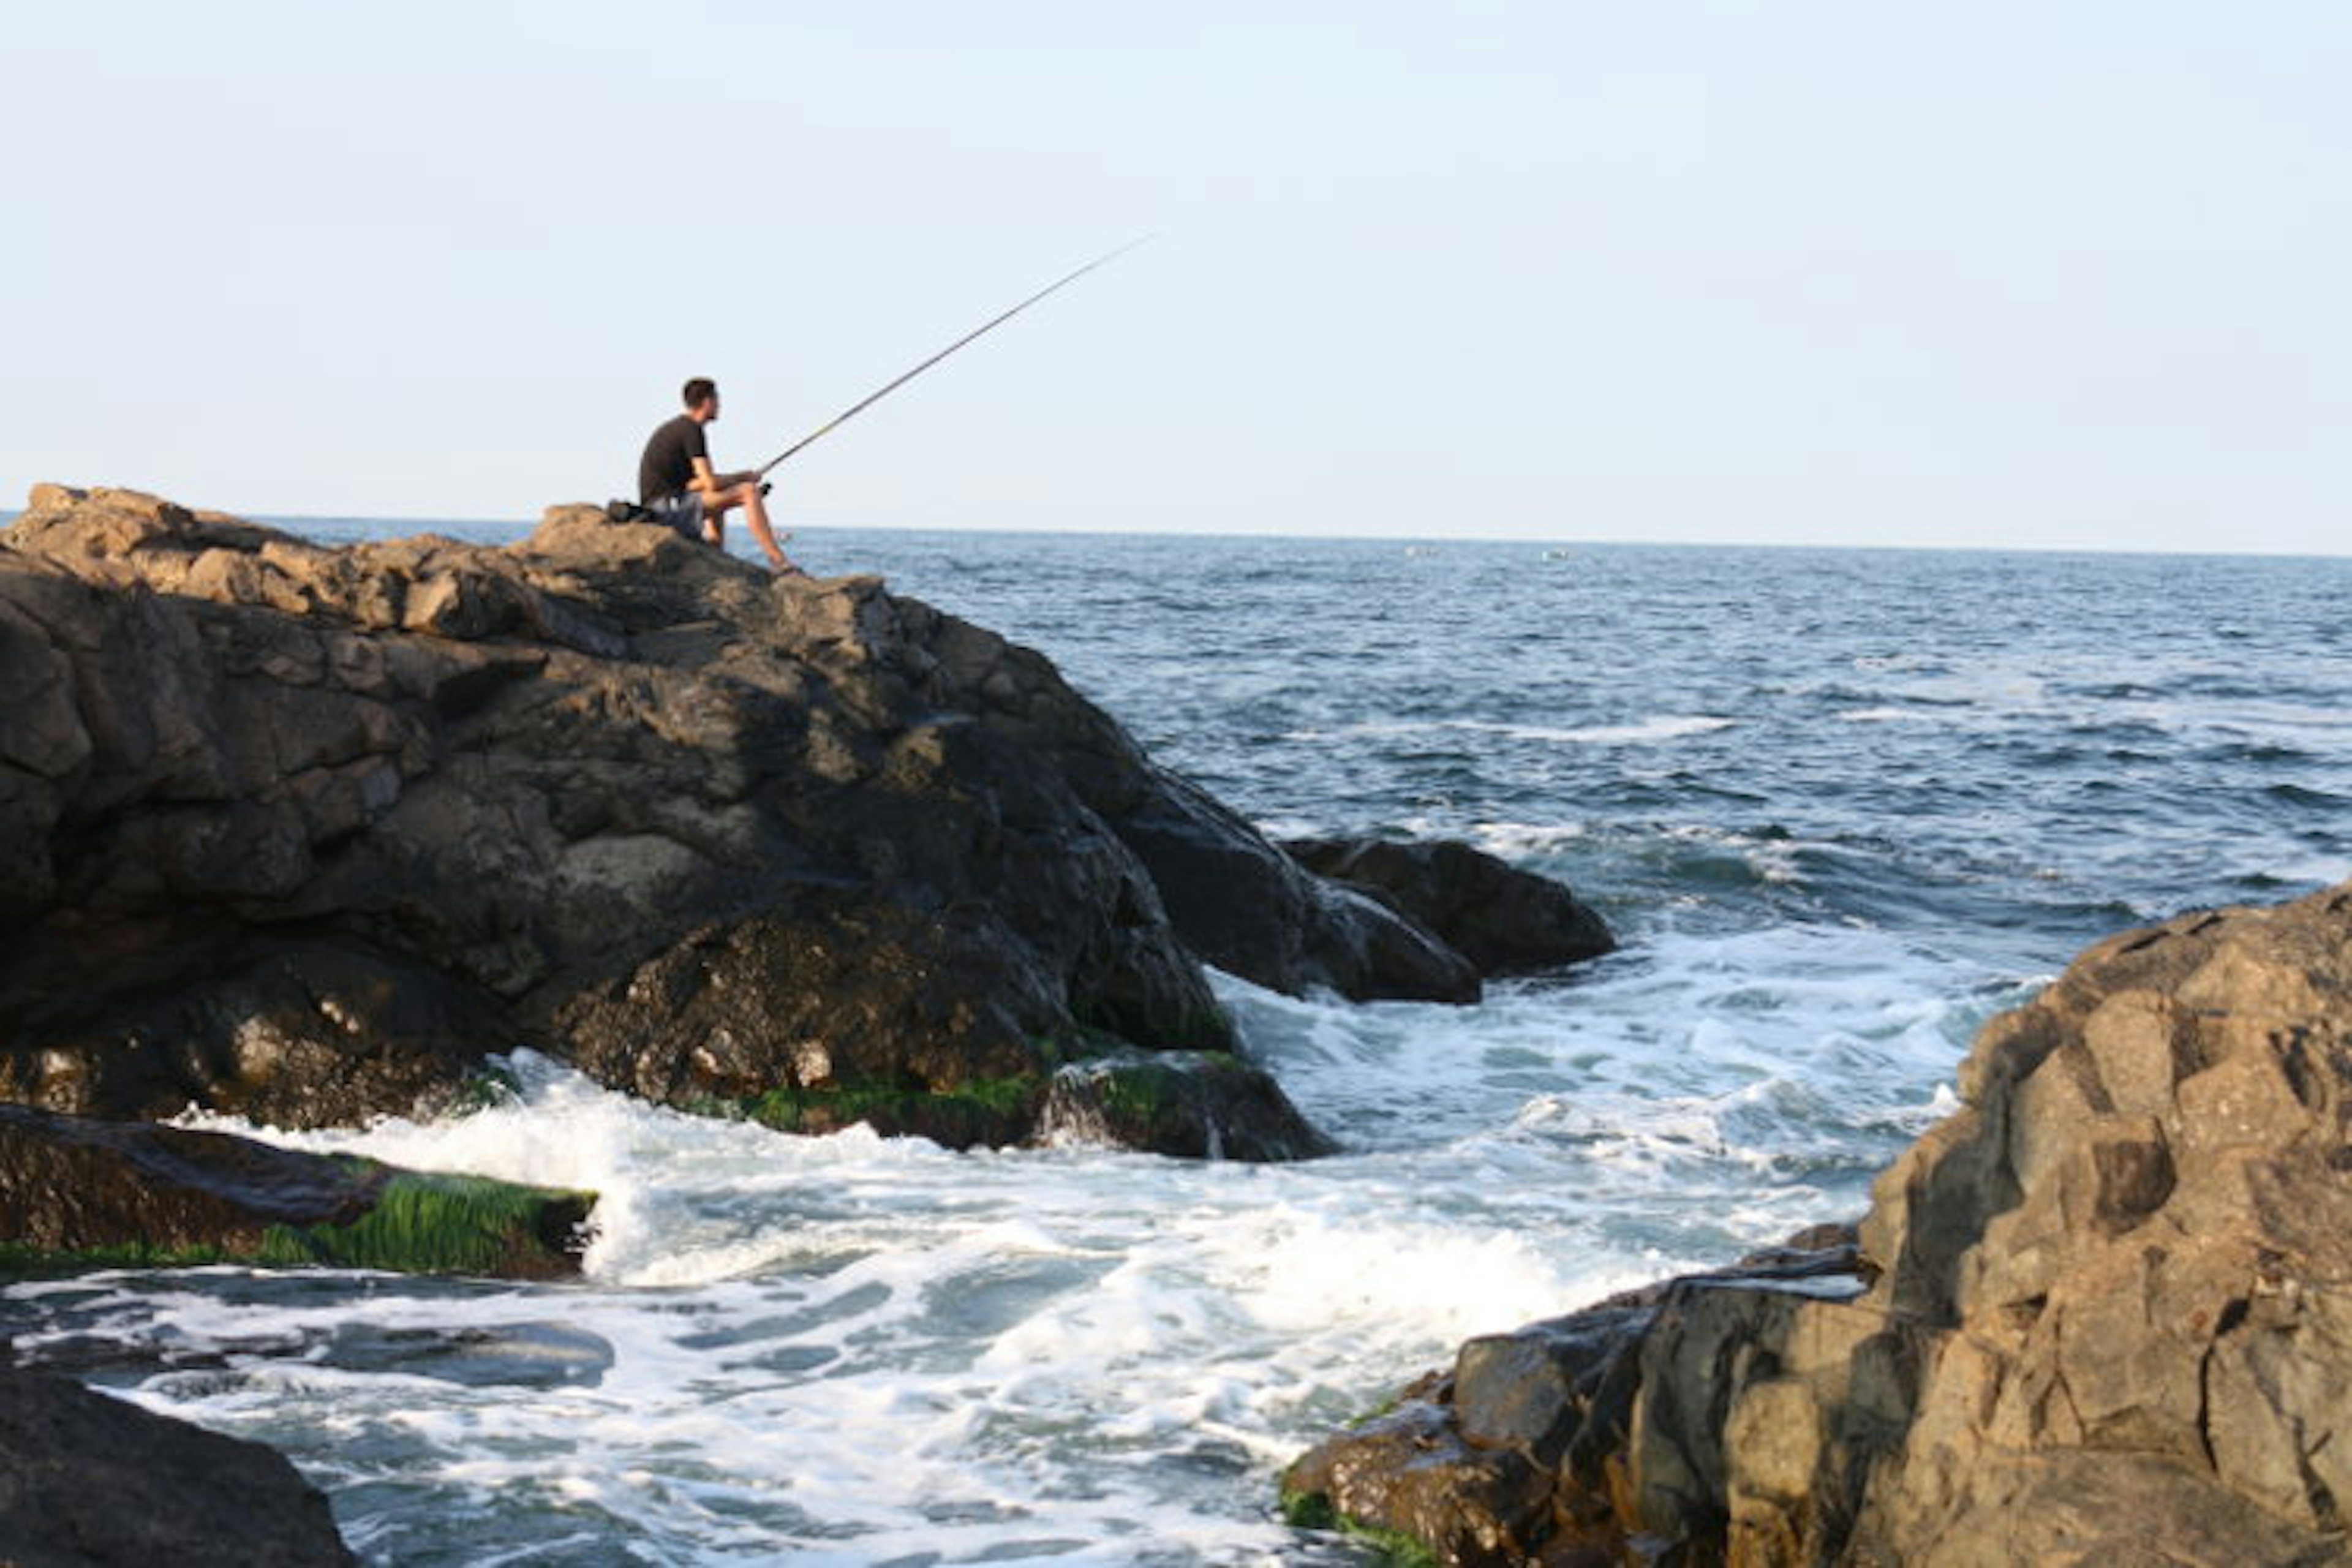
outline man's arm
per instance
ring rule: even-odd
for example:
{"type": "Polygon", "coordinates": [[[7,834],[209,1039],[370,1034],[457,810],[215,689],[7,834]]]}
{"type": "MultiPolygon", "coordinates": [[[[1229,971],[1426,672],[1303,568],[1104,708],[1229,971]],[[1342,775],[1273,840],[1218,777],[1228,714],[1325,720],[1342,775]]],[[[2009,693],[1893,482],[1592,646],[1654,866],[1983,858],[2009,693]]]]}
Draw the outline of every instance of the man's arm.
{"type": "Polygon", "coordinates": [[[741,471],[725,474],[715,473],[707,456],[692,458],[693,473],[688,482],[690,486],[708,500],[716,496],[719,492],[758,480],[759,477],[755,471],[741,471]]]}

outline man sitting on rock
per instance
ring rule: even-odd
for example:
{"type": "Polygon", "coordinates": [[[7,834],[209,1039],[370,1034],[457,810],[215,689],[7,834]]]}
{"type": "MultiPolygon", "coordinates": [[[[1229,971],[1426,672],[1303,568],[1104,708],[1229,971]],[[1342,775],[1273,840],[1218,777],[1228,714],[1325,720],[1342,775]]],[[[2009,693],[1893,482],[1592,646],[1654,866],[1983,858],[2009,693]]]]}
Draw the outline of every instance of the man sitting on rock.
{"type": "Polygon", "coordinates": [[[777,573],[797,574],[801,570],[785,557],[764,509],[763,487],[756,471],[715,474],[710,464],[703,426],[719,416],[719,395],[713,380],[698,376],[686,382],[682,394],[686,412],[665,422],[651,436],[641,458],[639,476],[640,503],[685,537],[723,548],[726,512],[741,507],[754,538],[777,573]]]}

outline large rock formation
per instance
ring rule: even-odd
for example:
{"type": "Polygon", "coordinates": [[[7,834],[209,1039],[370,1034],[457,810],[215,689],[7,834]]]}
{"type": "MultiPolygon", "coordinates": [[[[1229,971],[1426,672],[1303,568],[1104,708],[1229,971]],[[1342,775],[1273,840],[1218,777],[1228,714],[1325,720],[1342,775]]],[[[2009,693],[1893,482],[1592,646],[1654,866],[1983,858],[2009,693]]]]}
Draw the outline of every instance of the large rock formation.
{"type": "Polygon", "coordinates": [[[2284,906],[2190,916],[2095,945],[2032,1004],[1988,1023],[1960,1070],[1965,1108],[1925,1136],[1879,1179],[1859,1247],[1760,1260],[1759,1271],[1685,1279],[1552,1322],[1465,1345],[1451,1373],[1424,1380],[1397,1409],[1326,1444],[1294,1468],[1287,1485],[1302,1518],[1353,1521],[1419,1539],[1452,1563],[1658,1561],[1743,1563],[2207,1563],[2304,1564],[2352,1561],[2345,1508],[2352,1494],[2352,883],[2284,906]]]}
{"type": "Polygon", "coordinates": [[[338,1568],[355,1561],[340,1539],[325,1499],[274,1451],[150,1413],[55,1374],[0,1368],[0,1562],[17,1568],[338,1568]]]}
{"type": "Polygon", "coordinates": [[[1213,800],[1157,767],[1037,655],[862,579],[782,580],[654,528],[558,507],[526,542],[499,550],[426,537],[328,551],[268,529],[129,492],[40,488],[0,543],[0,1098],[111,1118],[172,1114],[192,1101],[285,1125],[340,1124],[447,1093],[490,1051],[529,1043],[636,1094],[816,1130],[860,1119],[960,1143],[1021,1142],[1068,1124],[1254,1158],[1313,1152],[1325,1145],[1262,1074],[1240,1062],[1199,958],[1276,989],[1456,999],[1476,994],[1475,970],[1438,939],[1375,899],[1307,874],[1213,800]]]}

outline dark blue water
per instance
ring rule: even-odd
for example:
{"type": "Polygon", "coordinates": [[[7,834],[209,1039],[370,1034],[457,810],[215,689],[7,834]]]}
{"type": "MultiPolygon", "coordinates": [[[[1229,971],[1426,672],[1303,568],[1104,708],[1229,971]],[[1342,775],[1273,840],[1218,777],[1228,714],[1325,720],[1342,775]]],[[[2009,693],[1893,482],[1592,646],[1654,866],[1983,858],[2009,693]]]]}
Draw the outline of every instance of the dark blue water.
{"type": "Polygon", "coordinates": [[[1168,760],[1255,816],[1288,826],[1482,837],[1570,879],[1635,923],[1731,931],[1796,921],[1927,931],[1992,961],[2046,967],[2113,926],[2205,904],[2270,899],[2352,873],[2352,561],[1859,551],[869,534],[809,537],[803,549],[819,570],[879,569],[899,588],[1037,646],[1168,760]]]}
{"type": "Polygon", "coordinates": [[[1347,1152],[1289,1168],[1186,1163],[1083,1147],[962,1155],[856,1132],[809,1141],[647,1109],[527,1058],[523,1103],[462,1120],[297,1141],[604,1193],[588,1284],[562,1290],[218,1270],[22,1286],[0,1293],[0,1326],[26,1355],[68,1354],[148,1405],[278,1444],[328,1489],[352,1543],[371,1563],[1324,1563],[1361,1561],[1360,1549],[1286,1529],[1272,1514],[1275,1477],[1295,1453],[1476,1332],[1498,1330],[1861,1209],[1871,1175],[1950,1104],[1950,1074],[1975,1027],[2110,931],[2192,907],[2275,899],[2352,876],[2352,560],[2279,560],[804,531],[794,552],[820,574],[883,572],[896,588],[1039,647],[1166,762],[1276,830],[1460,836],[1569,881],[1608,915],[1625,949],[1572,973],[1508,983],[1471,1009],[1286,999],[1221,981],[1247,1043],[1347,1152]]]}

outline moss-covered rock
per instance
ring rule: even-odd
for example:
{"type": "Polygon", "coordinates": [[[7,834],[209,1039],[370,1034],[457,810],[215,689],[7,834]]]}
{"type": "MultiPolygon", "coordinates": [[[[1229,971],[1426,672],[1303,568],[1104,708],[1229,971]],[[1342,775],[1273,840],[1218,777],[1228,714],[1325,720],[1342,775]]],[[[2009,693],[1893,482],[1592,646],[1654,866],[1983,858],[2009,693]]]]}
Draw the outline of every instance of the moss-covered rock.
{"type": "Polygon", "coordinates": [[[1284,1521],[1297,1530],[1343,1534],[1376,1552],[1381,1568],[1439,1568],[1444,1559],[1424,1542],[1402,1532],[1342,1516],[1335,1510],[1327,1493],[1297,1491],[1284,1490],[1280,1504],[1284,1521]]]}
{"type": "Polygon", "coordinates": [[[1265,1071],[1224,1052],[1122,1053],[1068,1065],[1055,1076],[1041,1130],[1043,1136],[1097,1142],[1182,1156],[1263,1161],[1312,1158],[1332,1152],[1337,1146],[1305,1118],[1265,1071]]]}
{"type": "Polygon", "coordinates": [[[0,1105],[0,1272],[71,1272],[102,1267],[169,1267],[237,1262],[273,1266],[312,1265],[529,1279],[576,1276],[595,1194],[520,1185],[478,1176],[410,1172],[366,1159],[289,1151],[225,1134],[148,1124],[93,1121],[18,1105],[0,1105]]]}
{"type": "Polygon", "coordinates": [[[887,1136],[919,1136],[952,1149],[1015,1146],[1029,1142],[1034,1134],[1050,1080],[1042,1073],[966,1080],[942,1090],[886,1080],[865,1080],[811,1087],[781,1086],[744,1104],[748,1117],[781,1131],[823,1134],[863,1124],[887,1136]]]}

